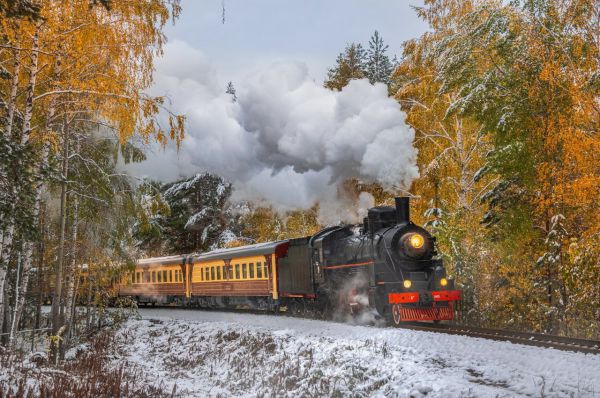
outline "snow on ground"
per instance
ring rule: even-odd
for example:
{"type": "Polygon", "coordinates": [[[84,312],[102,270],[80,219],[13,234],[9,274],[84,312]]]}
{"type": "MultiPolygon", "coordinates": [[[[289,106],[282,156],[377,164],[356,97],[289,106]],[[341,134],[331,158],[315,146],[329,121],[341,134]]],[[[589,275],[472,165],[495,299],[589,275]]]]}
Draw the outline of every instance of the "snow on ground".
{"type": "Polygon", "coordinates": [[[467,337],[397,329],[361,326],[277,316],[174,309],[141,309],[142,320],[130,320],[118,334],[120,358],[115,358],[116,363],[126,360],[142,367],[148,382],[162,384],[170,392],[174,385],[179,395],[196,397],[215,396],[252,396],[295,397],[299,396],[490,397],[600,397],[600,355],[581,354],[467,337]]]}

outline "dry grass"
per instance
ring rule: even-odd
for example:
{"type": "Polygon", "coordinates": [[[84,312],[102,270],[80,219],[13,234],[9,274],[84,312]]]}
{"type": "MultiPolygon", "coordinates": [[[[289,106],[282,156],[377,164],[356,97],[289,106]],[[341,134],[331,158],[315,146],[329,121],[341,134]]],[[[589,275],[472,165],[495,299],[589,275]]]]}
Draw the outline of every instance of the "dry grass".
{"type": "Polygon", "coordinates": [[[104,329],[91,338],[85,349],[78,350],[73,359],[68,360],[57,366],[49,366],[41,355],[34,361],[26,359],[22,354],[0,355],[0,365],[8,369],[12,369],[9,381],[0,381],[0,397],[7,398],[28,398],[32,397],[51,398],[72,397],[76,398],[91,397],[137,397],[141,398],[152,397],[171,397],[176,396],[176,390],[166,391],[159,386],[144,384],[140,369],[123,362],[119,367],[111,366],[110,362],[114,345],[114,335],[112,330],[104,329]]]}

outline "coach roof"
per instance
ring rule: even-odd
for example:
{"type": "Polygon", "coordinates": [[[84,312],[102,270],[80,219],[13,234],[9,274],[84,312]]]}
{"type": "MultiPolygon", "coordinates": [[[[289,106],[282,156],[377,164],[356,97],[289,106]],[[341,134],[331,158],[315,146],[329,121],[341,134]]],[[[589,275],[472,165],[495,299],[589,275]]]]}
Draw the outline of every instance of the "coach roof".
{"type": "Polygon", "coordinates": [[[181,264],[185,261],[183,260],[189,256],[186,255],[176,255],[172,256],[157,257],[140,259],[137,262],[138,265],[163,264],[161,265],[181,264]]]}
{"type": "Polygon", "coordinates": [[[275,253],[279,246],[288,242],[287,240],[280,240],[282,241],[269,242],[224,249],[219,249],[192,256],[193,261],[203,261],[217,259],[231,259],[240,257],[271,254],[275,253]]]}

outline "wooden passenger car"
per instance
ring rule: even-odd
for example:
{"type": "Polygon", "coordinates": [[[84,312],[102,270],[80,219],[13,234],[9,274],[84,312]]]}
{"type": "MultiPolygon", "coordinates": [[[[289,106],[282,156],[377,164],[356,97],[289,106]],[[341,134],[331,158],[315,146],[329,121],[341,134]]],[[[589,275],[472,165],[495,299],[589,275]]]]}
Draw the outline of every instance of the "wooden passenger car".
{"type": "Polygon", "coordinates": [[[190,257],[189,261],[188,270],[190,276],[189,291],[190,303],[202,306],[228,306],[245,305],[258,308],[270,308],[276,306],[279,295],[277,280],[277,270],[278,260],[287,253],[288,241],[280,241],[257,244],[238,248],[222,249],[213,251],[190,257]]]}
{"type": "Polygon", "coordinates": [[[282,306],[286,306],[296,299],[315,299],[307,252],[305,261],[291,262],[288,257],[288,249],[295,253],[296,247],[293,243],[300,240],[286,240],[226,249],[221,249],[195,255],[184,255],[143,259],[138,261],[135,271],[124,276],[119,283],[118,293],[119,297],[130,297],[140,304],[152,303],[161,304],[177,303],[189,306],[231,308],[241,307],[268,310],[274,310],[282,306]],[[298,289],[300,285],[308,285],[311,289],[298,289]],[[284,276],[284,281],[279,280],[279,273],[284,276]]]}
{"type": "Polygon", "coordinates": [[[186,256],[178,255],[180,256],[173,256],[142,259],[137,262],[135,271],[124,275],[119,286],[119,296],[131,297],[139,303],[143,304],[150,303],[154,304],[183,303],[186,296],[186,256]]]}

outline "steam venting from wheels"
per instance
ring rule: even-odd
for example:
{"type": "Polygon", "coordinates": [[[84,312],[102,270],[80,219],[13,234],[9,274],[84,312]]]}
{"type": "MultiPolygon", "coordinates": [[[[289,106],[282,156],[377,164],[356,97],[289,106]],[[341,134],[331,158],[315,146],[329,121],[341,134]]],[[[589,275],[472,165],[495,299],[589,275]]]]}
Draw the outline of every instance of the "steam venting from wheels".
{"type": "Polygon", "coordinates": [[[235,84],[237,98],[225,93],[226,79],[219,79],[214,69],[201,53],[182,42],[174,41],[166,46],[164,57],[157,63],[156,84],[152,92],[161,93],[167,92],[174,101],[171,106],[175,112],[187,114],[187,135],[178,154],[173,147],[164,152],[158,151],[145,162],[131,167],[134,173],[170,180],[202,171],[208,171],[222,176],[234,183],[234,199],[247,199],[273,205],[280,210],[308,208],[320,201],[322,222],[356,221],[357,197],[344,197],[343,182],[354,177],[364,182],[378,182],[391,191],[407,189],[418,174],[415,151],[413,147],[414,131],[405,124],[405,116],[394,99],[388,97],[387,87],[382,84],[371,85],[367,80],[354,80],[340,92],[326,89],[309,75],[306,65],[295,62],[278,63],[235,84]]]}

